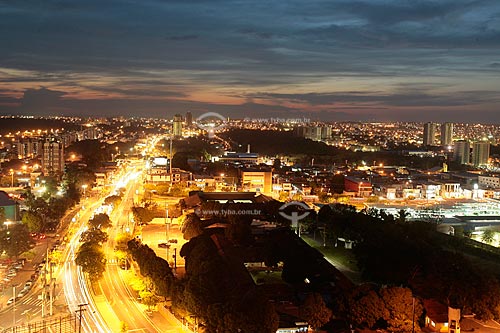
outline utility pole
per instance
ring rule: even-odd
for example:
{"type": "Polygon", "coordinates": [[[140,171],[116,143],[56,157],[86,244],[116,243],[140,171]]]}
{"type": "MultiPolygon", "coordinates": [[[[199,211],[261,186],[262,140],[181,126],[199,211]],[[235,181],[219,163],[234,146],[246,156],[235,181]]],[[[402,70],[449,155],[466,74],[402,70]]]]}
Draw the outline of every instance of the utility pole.
{"type": "Polygon", "coordinates": [[[46,315],[46,306],[47,284],[47,275],[49,271],[48,267],[49,263],[48,240],[47,238],[46,247],[46,252],[45,259],[46,261],[44,266],[43,271],[42,288],[42,305],[41,303],[42,309],[42,317],[43,319],[46,315]]]}
{"type": "Polygon", "coordinates": [[[53,265],[54,264],[50,263],[50,272],[49,291],[49,313],[51,317],[53,314],[53,296],[55,285],[55,280],[53,277],[53,265]]]}
{"type": "Polygon", "coordinates": [[[170,180],[172,183],[172,158],[173,160],[172,151],[172,145],[173,135],[173,131],[170,136],[170,165],[169,164],[170,170],[170,180]]]}
{"type": "Polygon", "coordinates": [[[12,310],[13,316],[13,330],[15,330],[16,322],[15,312],[16,310],[16,287],[17,286],[13,285],[13,297],[14,301],[13,302],[13,312],[12,310]]]}
{"type": "Polygon", "coordinates": [[[412,333],[415,333],[415,297],[412,297],[412,333]]]}
{"type": "Polygon", "coordinates": [[[83,308],[83,307],[89,305],[86,303],[84,304],[79,304],[78,306],[78,310],[74,311],[79,314],[79,326],[78,333],[81,333],[82,321],[82,312],[88,310],[83,308]]]}

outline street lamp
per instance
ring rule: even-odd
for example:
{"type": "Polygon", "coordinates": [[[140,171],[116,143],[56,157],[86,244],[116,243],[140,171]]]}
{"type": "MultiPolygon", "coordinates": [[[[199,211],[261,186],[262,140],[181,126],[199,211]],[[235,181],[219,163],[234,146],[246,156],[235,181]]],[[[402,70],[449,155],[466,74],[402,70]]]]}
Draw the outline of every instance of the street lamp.
{"type": "Polygon", "coordinates": [[[169,239],[169,230],[170,224],[168,220],[169,218],[169,210],[167,205],[166,210],[165,220],[166,230],[166,239],[167,243],[169,239]]]}
{"type": "Polygon", "coordinates": [[[4,221],[4,224],[6,227],[8,231],[10,225],[14,223],[13,222],[9,220],[5,220],[7,221],[4,221]]]}
{"type": "Polygon", "coordinates": [[[82,185],[84,200],[86,197],[86,189],[88,185],[87,184],[83,184],[85,185],[82,185]]]}
{"type": "Polygon", "coordinates": [[[11,177],[11,187],[13,187],[14,181],[14,170],[12,169],[10,169],[11,177]]]}

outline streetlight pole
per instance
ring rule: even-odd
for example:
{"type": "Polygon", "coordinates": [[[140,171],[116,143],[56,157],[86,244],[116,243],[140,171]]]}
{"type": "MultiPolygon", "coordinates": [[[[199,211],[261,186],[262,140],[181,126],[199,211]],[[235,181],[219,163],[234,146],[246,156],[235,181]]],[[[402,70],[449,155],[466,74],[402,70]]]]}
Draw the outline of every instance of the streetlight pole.
{"type": "MultiPolygon", "coordinates": [[[[166,229],[166,240],[168,243],[169,237],[169,228],[170,224],[168,220],[169,218],[169,211],[168,207],[166,207],[165,223],[166,229]]],[[[167,204],[165,205],[167,206],[167,204]]]]}
{"type": "Polygon", "coordinates": [[[14,182],[14,170],[12,169],[10,169],[11,177],[11,187],[15,187],[13,186],[14,182]]]}
{"type": "Polygon", "coordinates": [[[88,185],[85,184],[83,185],[82,186],[84,199],[86,199],[86,189],[88,185]]]}

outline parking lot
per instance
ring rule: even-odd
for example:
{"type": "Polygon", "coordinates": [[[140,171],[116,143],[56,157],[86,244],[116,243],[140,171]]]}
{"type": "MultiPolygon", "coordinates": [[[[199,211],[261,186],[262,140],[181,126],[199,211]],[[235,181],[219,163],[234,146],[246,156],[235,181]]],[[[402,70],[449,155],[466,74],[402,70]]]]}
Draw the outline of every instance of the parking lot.
{"type": "Polygon", "coordinates": [[[142,242],[155,251],[156,255],[168,261],[171,265],[173,267],[174,260],[173,255],[177,253],[176,264],[178,268],[178,273],[183,272],[184,263],[184,258],[180,257],[179,253],[182,246],[186,243],[180,230],[178,225],[175,223],[177,219],[173,219],[168,230],[163,219],[159,219],[144,226],[142,230],[142,242]],[[166,258],[168,253],[168,259],[166,258]],[[167,237],[167,232],[168,234],[168,240],[167,237]]]}

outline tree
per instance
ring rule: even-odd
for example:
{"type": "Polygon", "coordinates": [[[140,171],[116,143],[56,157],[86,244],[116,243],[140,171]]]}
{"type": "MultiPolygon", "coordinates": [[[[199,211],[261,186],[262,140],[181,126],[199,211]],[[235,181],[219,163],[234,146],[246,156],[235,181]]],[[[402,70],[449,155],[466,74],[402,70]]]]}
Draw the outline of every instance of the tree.
{"type": "Polygon", "coordinates": [[[289,192],[283,191],[282,190],[279,194],[279,198],[278,200],[282,202],[283,202],[287,201],[290,197],[290,196],[289,192]]]}
{"type": "Polygon", "coordinates": [[[22,216],[22,223],[27,226],[28,230],[31,232],[39,232],[43,230],[43,223],[42,219],[39,215],[34,212],[29,211],[25,211],[22,216]]]}
{"type": "Polygon", "coordinates": [[[376,291],[373,290],[363,291],[361,287],[356,288],[352,294],[348,296],[347,305],[348,319],[357,326],[366,327],[372,329],[380,319],[386,317],[385,313],[387,311],[382,300],[376,291]]]}
{"type": "Polygon", "coordinates": [[[100,228],[104,229],[112,226],[112,223],[107,214],[102,213],[96,215],[91,219],[89,220],[89,224],[91,228],[102,229],[100,228]]]}
{"type": "Polygon", "coordinates": [[[45,199],[47,199],[53,196],[57,193],[58,189],[58,187],[57,189],[58,183],[56,178],[52,176],[46,176],[42,178],[42,183],[44,183],[44,187],[45,189],[42,195],[45,199]]]}
{"type": "Polygon", "coordinates": [[[242,222],[238,222],[234,222],[229,224],[225,231],[227,239],[231,241],[234,245],[238,245],[247,246],[251,244],[253,240],[251,232],[251,228],[250,225],[242,222]]]}
{"type": "Polygon", "coordinates": [[[178,183],[172,186],[169,193],[170,196],[179,197],[184,197],[186,194],[187,187],[184,184],[178,183]]]}
{"type": "Polygon", "coordinates": [[[149,291],[145,290],[139,292],[139,296],[141,297],[142,301],[143,305],[144,304],[150,309],[156,305],[159,301],[158,297],[153,293],[149,291]]]}
{"type": "Polygon", "coordinates": [[[199,235],[204,231],[201,227],[201,221],[198,216],[192,213],[187,215],[181,228],[181,232],[183,233],[183,238],[187,240],[189,240],[199,235]]]}
{"type": "Polygon", "coordinates": [[[105,232],[99,229],[91,228],[93,229],[88,229],[87,231],[83,232],[80,238],[80,242],[85,243],[95,243],[101,245],[107,241],[108,239],[108,234],[105,232]]]}
{"type": "Polygon", "coordinates": [[[398,215],[396,221],[400,223],[404,223],[406,222],[406,218],[410,215],[405,209],[401,209],[398,211],[398,215]]]}
{"type": "Polygon", "coordinates": [[[152,210],[144,207],[132,207],[132,211],[134,218],[134,219],[139,225],[144,224],[151,222],[154,217],[154,214],[152,210]]]}
{"type": "Polygon", "coordinates": [[[47,217],[48,217],[53,220],[60,220],[64,215],[67,209],[75,203],[70,199],[66,197],[51,197],[48,202],[48,208],[47,217]]]}
{"type": "Polygon", "coordinates": [[[126,322],[122,321],[120,324],[120,333],[124,333],[128,332],[128,324],[126,322]]]}
{"type": "Polygon", "coordinates": [[[114,209],[115,208],[121,203],[122,199],[122,197],[118,195],[112,195],[105,198],[104,203],[106,205],[113,205],[114,209]]]}
{"type": "Polygon", "coordinates": [[[91,281],[95,282],[99,280],[102,276],[105,270],[106,266],[106,261],[104,253],[101,247],[95,243],[91,242],[89,243],[83,243],[77,252],[75,263],[82,267],[83,272],[87,273],[91,281]]]}
{"type": "Polygon", "coordinates": [[[419,300],[413,297],[411,290],[409,288],[397,287],[390,287],[382,288],[379,292],[381,298],[387,310],[383,319],[387,322],[387,329],[392,332],[407,332],[412,331],[413,325],[415,325],[415,329],[419,332],[418,322],[416,319],[420,318],[423,312],[423,308],[419,300]]]}
{"type": "Polygon", "coordinates": [[[481,240],[486,243],[491,244],[494,240],[495,233],[493,230],[489,229],[488,229],[484,231],[481,237],[481,240]]]}
{"type": "Polygon", "coordinates": [[[35,242],[31,237],[29,232],[27,226],[23,224],[16,223],[11,225],[7,230],[7,228],[0,230],[0,253],[3,253],[5,251],[10,258],[17,258],[21,254],[29,250],[34,246],[35,242]]]}
{"type": "Polygon", "coordinates": [[[126,233],[119,233],[115,239],[115,249],[121,251],[126,252],[128,251],[128,247],[127,243],[133,238],[132,236],[126,233]]]}
{"type": "Polygon", "coordinates": [[[307,296],[304,303],[300,308],[301,316],[309,323],[312,328],[317,330],[329,322],[332,316],[332,311],[326,306],[322,297],[319,293],[312,293],[307,296]]]}
{"type": "Polygon", "coordinates": [[[273,162],[273,171],[276,172],[280,169],[281,169],[281,161],[279,157],[276,157],[273,162]]]}

